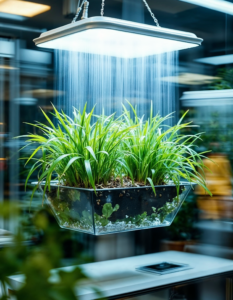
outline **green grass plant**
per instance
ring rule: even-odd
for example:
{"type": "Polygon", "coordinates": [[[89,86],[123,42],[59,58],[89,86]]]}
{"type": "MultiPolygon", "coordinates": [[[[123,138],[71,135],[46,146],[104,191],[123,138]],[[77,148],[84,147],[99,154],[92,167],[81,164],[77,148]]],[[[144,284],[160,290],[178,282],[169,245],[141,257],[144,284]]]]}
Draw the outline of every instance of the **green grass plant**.
{"type": "Polygon", "coordinates": [[[116,119],[114,114],[108,117],[102,116],[93,116],[94,107],[90,113],[86,113],[86,104],[82,112],[76,109],[73,112],[73,119],[68,116],[63,112],[59,113],[55,107],[53,115],[54,121],[42,110],[42,112],[49,125],[43,124],[38,122],[35,124],[29,124],[40,130],[40,134],[32,134],[26,135],[28,145],[32,147],[39,144],[27,160],[26,165],[31,159],[35,161],[28,174],[25,184],[26,186],[32,174],[38,170],[38,182],[45,181],[44,191],[50,190],[50,183],[52,179],[57,180],[62,185],[73,187],[93,188],[95,190],[95,184],[106,184],[117,172],[120,173],[122,168],[128,168],[124,164],[124,156],[121,151],[120,143],[125,139],[132,128],[122,126],[121,121],[116,119]]]}
{"type": "Polygon", "coordinates": [[[124,112],[123,119],[125,128],[134,127],[128,135],[128,138],[122,141],[123,148],[125,155],[125,163],[130,171],[128,175],[133,176],[134,182],[141,182],[145,184],[150,183],[155,193],[154,186],[168,184],[170,180],[175,183],[178,189],[182,179],[199,184],[210,194],[205,182],[204,173],[205,166],[202,161],[204,153],[197,153],[193,148],[197,140],[200,139],[201,134],[191,135],[181,135],[182,129],[193,126],[189,123],[182,123],[187,111],[175,126],[165,126],[166,122],[172,115],[161,117],[159,115],[153,116],[153,110],[151,104],[150,117],[146,120],[142,117],[140,118],[137,113],[137,109],[130,105],[132,112],[128,111],[123,105],[124,112]],[[133,117],[130,116],[133,112],[133,117]]]}
{"type": "MultiPolygon", "coordinates": [[[[165,122],[172,116],[160,117],[159,115],[153,116],[152,107],[148,120],[139,117],[136,108],[131,107],[130,112],[123,105],[123,115],[117,119],[114,114],[107,117],[104,115],[94,116],[94,107],[91,112],[86,113],[86,104],[82,112],[74,108],[72,118],[54,108],[52,115],[53,119],[42,110],[47,124],[43,124],[39,122],[30,125],[39,130],[39,134],[29,134],[23,137],[27,137],[27,144],[33,148],[32,153],[29,158],[25,158],[27,164],[32,161],[34,162],[28,174],[25,184],[26,186],[33,173],[38,172],[38,183],[44,181],[44,193],[50,189],[51,180],[58,180],[58,184],[73,187],[91,188],[96,190],[96,185],[103,184],[104,187],[113,178],[126,176],[133,183],[142,183],[146,185],[151,185],[155,193],[155,186],[168,184],[172,180],[178,188],[182,179],[199,184],[208,192],[205,181],[204,175],[203,153],[197,153],[193,148],[196,140],[200,138],[200,134],[194,135],[183,135],[179,132],[192,125],[188,123],[182,123],[185,114],[175,126],[171,127],[165,126],[165,122]]],[[[36,185],[32,193],[36,192],[36,185]]]]}

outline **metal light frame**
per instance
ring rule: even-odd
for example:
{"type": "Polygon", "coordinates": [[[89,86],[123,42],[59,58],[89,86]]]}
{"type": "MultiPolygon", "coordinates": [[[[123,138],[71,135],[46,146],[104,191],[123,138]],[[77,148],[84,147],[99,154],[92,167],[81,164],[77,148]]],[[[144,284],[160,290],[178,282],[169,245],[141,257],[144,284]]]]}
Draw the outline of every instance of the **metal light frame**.
{"type": "Polygon", "coordinates": [[[39,38],[34,39],[35,45],[43,47],[43,43],[72,34],[94,29],[109,29],[131,33],[135,34],[161,38],[183,42],[197,45],[197,46],[201,45],[203,39],[199,38],[193,33],[178,31],[160,27],[143,24],[117,19],[106,17],[99,17],[93,17],[86,19],[57,28],[41,34],[39,38]]]}

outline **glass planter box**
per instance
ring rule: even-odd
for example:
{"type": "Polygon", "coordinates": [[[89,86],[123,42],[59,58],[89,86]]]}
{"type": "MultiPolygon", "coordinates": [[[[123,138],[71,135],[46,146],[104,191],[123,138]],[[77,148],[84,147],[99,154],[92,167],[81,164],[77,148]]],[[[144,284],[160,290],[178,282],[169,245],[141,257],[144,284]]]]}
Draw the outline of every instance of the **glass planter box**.
{"type": "MultiPolygon", "coordinates": [[[[95,235],[102,235],[114,233],[169,226],[173,221],[181,206],[191,189],[191,184],[186,182],[181,183],[178,193],[175,185],[173,184],[155,187],[156,196],[151,187],[139,187],[107,189],[97,189],[95,194],[93,189],[74,188],[62,186],[58,186],[56,182],[51,182],[51,190],[46,192],[46,201],[50,206],[55,216],[60,227],[67,229],[74,230],[95,235]]],[[[40,188],[41,192],[44,186],[42,182],[40,188]]]]}

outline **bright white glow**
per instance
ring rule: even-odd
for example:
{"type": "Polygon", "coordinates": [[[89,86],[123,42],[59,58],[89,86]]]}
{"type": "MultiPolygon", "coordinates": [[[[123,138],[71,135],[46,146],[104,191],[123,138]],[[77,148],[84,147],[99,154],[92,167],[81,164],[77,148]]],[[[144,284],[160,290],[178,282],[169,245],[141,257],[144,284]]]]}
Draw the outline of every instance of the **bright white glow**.
{"type": "Polygon", "coordinates": [[[37,46],[41,47],[64,50],[75,51],[85,53],[98,54],[110,56],[129,58],[134,58],[158,54],[166,52],[177,51],[182,49],[186,49],[198,46],[198,45],[190,43],[177,41],[170,39],[166,39],[120,31],[108,29],[91,29],[76,33],[42,43],[37,46]]]}
{"type": "Polygon", "coordinates": [[[225,55],[212,57],[208,57],[194,60],[197,62],[208,64],[215,65],[219,65],[232,64],[233,62],[233,54],[228,54],[230,55],[225,55]]]}
{"type": "Polygon", "coordinates": [[[233,15],[233,3],[227,2],[229,1],[221,0],[180,0],[180,1],[189,3],[201,6],[214,10],[225,13],[233,15]]]}
{"type": "Polygon", "coordinates": [[[46,11],[50,10],[51,7],[50,6],[32,2],[17,0],[3,0],[5,1],[0,1],[0,12],[9,14],[18,15],[26,17],[33,17],[46,11]]]}

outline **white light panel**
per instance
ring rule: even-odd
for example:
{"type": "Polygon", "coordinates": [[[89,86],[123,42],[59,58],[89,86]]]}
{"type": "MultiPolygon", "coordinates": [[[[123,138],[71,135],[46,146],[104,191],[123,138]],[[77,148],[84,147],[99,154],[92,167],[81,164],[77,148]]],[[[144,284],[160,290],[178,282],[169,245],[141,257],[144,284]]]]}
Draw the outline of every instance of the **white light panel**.
{"type": "Polygon", "coordinates": [[[45,12],[51,9],[51,7],[47,5],[31,2],[27,1],[15,0],[2,0],[4,1],[0,1],[0,12],[9,14],[18,15],[26,17],[33,17],[37,15],[45,12]]]}
{"type": "Polygon", "coordinates": [[[198,91],[184,92],[184,93],[180,100],[182,101],[182,106],[187,107],[193,107],[210,106],[208,107],[215,106],[219,106],[223,107],[227,105],[232,105],[233,103],[233,92],[232,88],[227,90],[216,90],[198,91]]]}
{"type": "Polygon", "coordinates": [[[225,55],[219,56],[209,57],[197,59],[194,61],[207,64],[215,65],[218,65],[233,64],[233,54],[228,54],[230,55],[225,55]]]}
{"type": "Polygon", "coordinates": [[[69,35],[43,43],[37,46],[48,48],[73,51],[88,53],[107,55],[111,56],[129,58],[133,58],[146,56],[184,49],[198,46],[195,44],[188,43],[155,37],[139,35],[132,33],[125,32],[108,29],[93,29],[85,31],[69,35]]]}
{"type": "Polygon", "coordinates": [[[148,25],[116,19],[101,17],[94,17],[88,19],[76,22],[41,34],[41,36],[34,40],[37,46],[45,48],[56,49],[111,56],[127,58],[134,58],[154,55],[166,52],[177,51],[183,49],[187,49],[201,45],[202,39],[197,38],[195,34],[148,25]]]}
{"type": "Polygon", "coordinates": [[[233,14],[233,3],[223,0],[180,0],[180,1],[189,3],[204,7],[221,12],[228,14],[233,14]]]}

